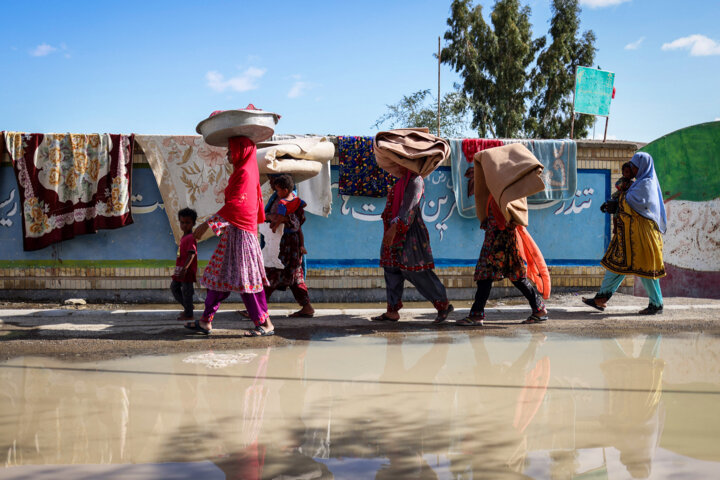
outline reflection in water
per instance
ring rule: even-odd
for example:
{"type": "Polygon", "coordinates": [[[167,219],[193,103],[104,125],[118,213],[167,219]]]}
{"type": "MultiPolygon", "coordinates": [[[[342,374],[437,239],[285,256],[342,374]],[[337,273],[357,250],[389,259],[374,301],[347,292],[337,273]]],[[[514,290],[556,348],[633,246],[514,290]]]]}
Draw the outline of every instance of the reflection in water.
{"type": "Polygon", "coordinates": [[[67,363],[41,358],[18,358],[0,365],[0,450],[6,468],[0,468],[0,478],[47,478],[93,476],[146,478],[319,479],[323,478],[432,479],[521,478],[665,478],[669,475],[712,478],[720,472],[720,432],[705,427],[720,416],[720,374],[715,362],[699,362],[697,356],[719,359],[720,340],[651,336],[594,340],[542,334],[511,339],[441,333],[407,337],[397,344],[375,337],[322,339],[289,347],[241,352],[245,360],[217,368],[217,362],[184,363],[189,355],[133,358],[90,364],[67,363]],[[691,361],[692,375],[684,366],[691,361]]]}

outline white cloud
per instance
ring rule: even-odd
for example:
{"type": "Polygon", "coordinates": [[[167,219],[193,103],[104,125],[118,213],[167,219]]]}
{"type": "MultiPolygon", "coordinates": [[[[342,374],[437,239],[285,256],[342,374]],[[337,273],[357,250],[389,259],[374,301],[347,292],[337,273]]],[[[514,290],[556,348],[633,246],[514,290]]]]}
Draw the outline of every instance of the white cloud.
{"type": "Polygon", "coordinates": [[[46,56],[56,51],[57,48],[45,43],[42,43],[29,53],[32,56],[39,57],[46,56]]]}
{"type": "Polygon", "coordinates": [[[593,9],[596,8],[600,8],[618,5],[627,2],[631,0],[580,0],[580,4],[587,6],[593,9]]]}
{"type": "Polygon", "coordinates": [[[265,68],[248,67],[241,75],[225,79],[223,75],[216,71],[211,71],[207,72],[206,77],[208,87],[218,92],[223,92],[226,90],[241,92],[257,89],[258,87],[257,81],[267,72],[265,68]]]}
{"type": "Polygon", "coordinates": [[[624,48],[627,50],[634,50],[638,49],[642,42],[644,41],[645,37],[640,38],[634,42],[627,44],[624,48]]]}
{"type": "Polygon", "coordinates": [[[690,49],[690,56],[701,56],[720,55],[720,44],[713,40],[703,35],[697,34],[696,34],[680,38],[668,43],[662,44],[662,50],[690,49]]]}
{"type": "Polygon", "coordinates": [[[305,92],[311,86],[307,82],[301,81],[296,81],[291,88],[287,95],[289,99],[290,98],[296,98],[302,96],[305,92]]]}
{"type": "Polygon", "coordinates": [[[720,121],[720,117],[717,117],[713,120],[716,121],[720,121]]]}

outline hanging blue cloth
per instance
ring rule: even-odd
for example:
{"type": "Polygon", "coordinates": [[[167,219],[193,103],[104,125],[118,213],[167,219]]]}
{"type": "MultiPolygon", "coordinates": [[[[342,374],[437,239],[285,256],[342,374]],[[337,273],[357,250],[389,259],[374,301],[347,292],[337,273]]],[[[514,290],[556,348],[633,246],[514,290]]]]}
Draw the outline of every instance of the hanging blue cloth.
{"type": "Polygon", "coordinates": [[[468,169],[473,168],[473,163],[466,161],[462,147],[463,139],[449,139],[451,150],[451,171],[453,190],[456,202],[457,210],[461,217],[466,218],[476,218],[474,191],[470,192],[468,190],[469,184],[467,175],[468,169]]]}
{"type": "Polygon", "coordinates": [[[544,190],[528,197],[528,202],[532,204],[542,204],[557,200],[568,200],[575,197],[577,186],[577,143],[573,140],[516,140],[506,139],[505,144],[517,142],[521,143],[530,150],[533,154],[544,166],[542,177],[545,184],[544,190]]]}
{"type": "Polygon", "coordinates": [[[626,193],[626,199],[631,208],[640,215],[654,221],[657,225],[661,233],[665,234],[667,220],[662,191],[655,171],[653,158],[648,153],[642,152],[637,152],[629,162],[638,168],[638,172],[635,180],[626,193]]]}

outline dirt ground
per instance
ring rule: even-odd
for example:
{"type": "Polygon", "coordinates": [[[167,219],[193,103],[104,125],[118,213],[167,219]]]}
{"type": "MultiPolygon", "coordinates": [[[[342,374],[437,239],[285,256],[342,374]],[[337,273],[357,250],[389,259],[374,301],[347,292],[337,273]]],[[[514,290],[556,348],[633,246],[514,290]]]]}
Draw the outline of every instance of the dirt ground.
{"type": "Polygon", "coordinates": [[[0,303],[0,360],[21,356],[49,356],[71,360],[102,360],[127,356],[163,354],[210,350],[217,351],[278,346],[307,341],[330,341],[335,337],[354,335],[377,335],[399,341],[407,335],[437,332],[450,343],[459,335],[515,336],[540,331],[590,337],[615,337],[654,332],[666,335],[680,335],[684,332],[700,332],[711,335],[720,335],[720,300],[681,298],[666,298],[664,314],[654,316],[640,316],[636,313],[647,305],[647,299],[617,294],[605,312],[596,311],[580,303],[582,293],[557,295],[547,302],[550,320],[544,324],[524,325],[520,323],[530,313],[522,298],[490,301],[486,313],[487,319],[484,327],[460,327],[454,323],[468,314],[470,302],[453,302],[456,309],[447,322],[439,326],[431,325],[436,313],[425,303],[406,303],[400,322],[371,322],[370,317],[384,311],[384,304],[315,304],[316,316],[306,319],[286,318],[297,307],[290,304],[271,304],[271,314],[277,333],[269,338],[243,338],[244,331],[253,325],[238,314],[241,304],[224,304],[215,319],[212,335],[204,336],[184,328],[175,318],[179,312],[176,305],[98,305],[66,306],[42,304],[0,303]]]}

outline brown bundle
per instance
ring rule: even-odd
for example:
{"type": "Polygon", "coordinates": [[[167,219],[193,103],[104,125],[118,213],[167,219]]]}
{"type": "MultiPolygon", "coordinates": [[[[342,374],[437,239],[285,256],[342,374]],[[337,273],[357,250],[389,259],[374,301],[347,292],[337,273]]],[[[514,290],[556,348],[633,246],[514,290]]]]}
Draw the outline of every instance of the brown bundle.
{"type": "Polygon", "coordinates": [[[450,147],[447,141],[429,133],[428,128],[407,128],[380,132],[374,138],[374,154],[378,165],[391,174],[399,178],[403,178],[406,169],[418,174],[424,179],[437,168],[450,154],[450,147]]]}
{"type": "Polygon", "coordinates": [[[524,226],[528,226],[528,211],[526,197],[544,190],[545,186],[540,176],[543,170],[543,166],[531,152],[523,145],[519,143],[514,143],[481,151],[474,155],[475,173],[474,189],[476,205],[476,213],[479,220],[483,221],[487,216],[487,209],[489,194],[495,199],[506,220],[524,226]]]}

